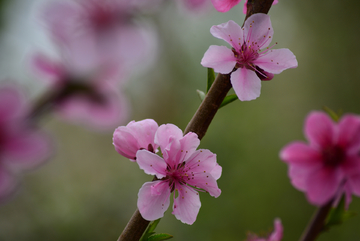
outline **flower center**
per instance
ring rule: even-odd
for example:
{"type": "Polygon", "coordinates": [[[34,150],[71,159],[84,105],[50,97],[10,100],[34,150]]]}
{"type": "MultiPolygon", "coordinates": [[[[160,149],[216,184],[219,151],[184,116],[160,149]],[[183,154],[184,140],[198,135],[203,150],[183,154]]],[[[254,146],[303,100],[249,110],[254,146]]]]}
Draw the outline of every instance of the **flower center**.
{"type": "Polygon", "coordinates": [[[185,162],[183,162],[177,165],[178,166],[170,167],[168,164],[167,171],[167,176],[164,178],[169,180],[169,185],[171,189],[171,192],[173,192],[175,188],[175,183],[186,184],[186,182],[184,179],[187,175],[185,171],[184,173],[185,162]]]}
{"type": "Polygon", "coordinates": [[[239,51],[237,51],[234,49],[232,49],[233,52],[235,57],[237,58],[237,62],[236,67],[239,68],[244,68],[253,69],[254,67],[252,63],[253,61],[257,59],[259,55],[258,50],[257,48],[254,49],[251,45],[247,46],[245,42],[241,47],[239,51]]]}
{"type": "Polygon", "coordinates": [[[339,165],[343,162],[345,155],[345,154],[342,147],[337,146],[332,146],[325,148],[322,152],[323,159],[325,164],[325,166],[331,167],[335,167],[339,165]]]}

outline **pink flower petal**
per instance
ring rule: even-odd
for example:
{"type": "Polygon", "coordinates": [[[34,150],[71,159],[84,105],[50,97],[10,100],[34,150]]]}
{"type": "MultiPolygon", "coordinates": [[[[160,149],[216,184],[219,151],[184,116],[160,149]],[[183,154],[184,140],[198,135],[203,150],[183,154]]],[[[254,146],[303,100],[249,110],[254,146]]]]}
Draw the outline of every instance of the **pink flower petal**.
{"type": "Polygon", "coordinates": [[[60,85],[64,84],[65,78],[65,71],[61,65],[54,62],[44,55],[40,54],[37,54],[31,59],[31,63],[30,63],[33,68],[35,73],[39,75],[40,79],[45,81],[47,82],[54,87],[58,87],[60,85]]]}
{"type": "Polygon", "coordinates": [[[155,181],[153,182],[146,182],[140,189],[138,195],[138,199],[137,204],[139,211],[144,219],[151,221],[158,219],[164,216],[164,212],[168,209],[170,202],[170,189],[168,183],[163,181],[155,181]]]}
{"type": "Polygon", "coordinates": [[[43,163],[50,157],[52,148],[51,141],[48,136],[38,131],[25,130],[15,134],[6,142],[5,147],[2,151],[2,156],[6,165],[10,167],[15,170],[25,170],[34,168],[43,163]]]}
{"type": "Polygon", "coordinates": [[[307,187],[306,184],[308,175],[310,175],[316,168],[311,169],[307,168],[303,168],[301,165],[291,164],[290,166],[289,164],[288,175],[289,177],[293,186],[299,190],[305,192],[307,187]]]}
{"type": "Polygon", "coordinates": [[[231,77],[230,78],[233,88],[236,94],[241,101],[247,101],[255,99],[260,96],[261,85],[261,81],[254,71],[244,68],[240,68],[235,71],[236,72],[231,73],[231,77]]]}
{"type": "Polygon", "coordinates": [[[287,69],[292,68],[296,68],[298,65],[295,55],[288,49],[273,49],[263,55],[260,55],[253,63],[257,66],[268,72],[275,74],[278,74],[287,69]]]}
{"type": "Polygon", "coordinates": [[[183,137],[183,133],[181,129],[180,129],[176,126],[172,124],[164,124],[159,127],[155,135],[155,143],[160,146],[161,150],[164,151],[173,139],[177,139],[178,140],[182,138],[183,137]]]}
{"type": "MultiPolygon", "coordinates": [[[[184,136],[184,137],[179,140],[180,146],[180,148],[177,152],[176,158],[178,161],[180,163],[188,159],[194,152],[200,144],[200,141],[196,133],[190,132],[184,136]]],[[[171,155],[174,156],[175,158],[175,155],[171,155]]]]}
{"type": "Polygon", "coordinates": [[[266,14],[261,13],[257,13],[250,16],[246,21],[244,25],[244,36],[246,36],[246,40],[245,41],[251,45],[255,44],[259,46],[259,49],[262,49],[268,47],[272,39],[273,33],[273,29],[271,24],[270,17],[266,14]]]}
{"type": "Polygon", "coordinates": [[[210,151],[205,149],[200,149],[195,152],[188,158],[187,163],[186,161],[187,166],[191,167],[191,171],[193,172],[197,172],[201,173],[205,172],[210,173],[215,167],[217,163],[216,162],[216,155],[210,151]]]}
{"type": "Polygon", "coordinates": [[[344,115],[341,119],[338,124],[339,128],[339,137],[338,144],[342,147],[347,149],[349,153],[353,153],[358,154],[358,153],[360,149],[360,117],[359,117],[355,115],[347,114],[349,115],[344,115]]]}
{"type": "Polygon", "coordinates": [[[211,196],[216,197],[216,198],[220,196],[221,192],[221,190],[219,189],[215,178],[209,173],[200,172],[196,173],[194,171],[193,176],[194,180],[189,177],[190,180],[186,180],[188,184],[197,188],[200,188],[208,192],[211,196]]]}
{"type": "Polygon", "coordinates": [[[220,12],[225,12],[229,11],[232,7],[236,6],[241,0],[212,0],[212,2],[216,10],[220,12]]]}
{"type": "Polygon", "coordinates": [[[178,220],[182,222],[190,225],[194,223],[198,214],[201,204],[198,192],[197,192],[191,188],[185,185],[181,185],[177,184],[176,188],[178,192],[178,196],[174,201],[172,214],[174,214],[178,220]]]}
{"type": "Polygon", "coordinates": [[[101,104],[93,100],[88,96],[84,95],[78,95],[67,98],[66,101],[61,102],[58,106],[58,111],[61,117],[69,121],[74,122],[80,124],[85,124],[89,127],[93,129],[102,130],[109,130],[114,128],[123,122],[127,118],[128,114],[128,104],[125,98],[124,98],[115,92],[109,92],[105,93],[99,93],[103,99],[101,104]]]}
{"type": "Polygon", "coordinates": [[[308,201],[316,205],[322,205],[334,198],[337,191],[340,183],[343,177],[338,169],[324,168],[313,172],[312,174],[308,175],[306,185],[308,201]]]}
{"type": "Polygon", "coordinates": [[[151,175],[155,175],[159,179],[166,177],[166,171],[167,165],[164,160],[164,159],[153,153],[146,150],[138,150],[136,154],[136,160],[140,168],[140,169],[144,170],[145,173],[151,175]]]}
{"type": "Polygon", "coordinates": [[[126,127],[124,126],[120,126],[114,131],[113,138],[113,144],[114,146],[116,151],[123,156],[130,159],[131,161],[135,161],[136,155],[136,153],[140,148],[138,141],[134,136],[132,131],[126,127]]]}
{"type": "Polygon", "coordinates": [[[283,237],[283,227],[280,219],[278,217],[276,220],[275,218],[274,225],[274,230],[270,236],[268,240],[269,241],[281,241],[281,240],[283,237]]]}
{"type": "Polygon", "coordinates": [[[234,68],[236,63],[236,58],[231,50],[224,46],[219,46],[211,45],[207,51],[205,53],[201,61],[201,65],[205,67],[212,68],[215,70],[213,71],[224,74],[230,73],[234,68]]]}
{"type": "Polygon", "coordinates": [[[22,92],[13,84],[7,84],[2,83],[0,87],[0,123],[3,122],[9,122],[15,120],[13,119],[21,118],[24,113],[26,110],[25,102],[25,98],[22,92]]]}
{"type": "Polygon", "coordinates": [[[211,27],[210,32],[214,37],[224,40],[230,44],[231,46],[237,50],[239,49],[239,44],[243,44],[244,40],[243,30],[242,29],[238,24],[231,20],[227,22],[219,25],[215,25],[211,27]]]}
{"type": "Polygon", "coordinates": [[[154,120],[150,119],[146,119],[136,122],[130,122],[126,127],[130,129],[137,140],[140,148],[144,148],[147,149],[149,144],[151,144],[154,149],[154,151],[158,147],[154,142],[155,134],[158,128],[158,125],[154,120]]]}
{"type": "Polygon", "coordinates": [[[313,168],[314,166],[318,166],[322,164],[322,157],[321,153],[304,143],[300,142],[292,142],[283,148],[280,153],[280,158],[284,161],[291,164],[296,164],[305,167],[313,168]]]}
{"type": "Polygon", "coordinates": [[[216,180],[217,180],[221,177],[222,171],[222,167],[218,164],[216,164],[216,165],[210,173],[215,179],[216,180]]]}
{"type": "Polygon", "coordinates": [[[325,113],[319,112],[314,111],[309,114],[306,119],[305,124],[305,134],[311,145],[317,148],[324,148],[333,145],[335,141],[335,135],[336,129],[335,124],[325,113]]]}

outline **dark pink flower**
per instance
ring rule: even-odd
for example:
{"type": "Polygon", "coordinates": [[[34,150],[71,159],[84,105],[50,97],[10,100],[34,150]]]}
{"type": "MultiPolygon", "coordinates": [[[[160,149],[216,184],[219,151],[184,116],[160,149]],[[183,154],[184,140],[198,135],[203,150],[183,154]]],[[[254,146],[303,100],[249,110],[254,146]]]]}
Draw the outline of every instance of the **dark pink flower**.
{"type": "Polygon", "coordinates": [[[260,238],[255,234],[250,233],[247,238],[246,241],[281,241],[283,237],[283,227],[281,223],[281,220],[277,218],[277,219],[274,220],[274,230],[268,237],[264,238],[260,238]]]}
{"type": "Polygon", "coordinates": [[[23,171],[35,168],[47,160],[50,155],[50,145],[49,138],[43,133],[37,130],[31,126],[26,118],[29,110],[27,105],[28,101],[24,97],[23,93],[14,85],[4,84],[0,88],[0,200],[5,198],[14,191],[17,183],[17,174],[23,171]]]}
{"type": "Polygon", "coordinates": [[[279,74],[285,69],[297,67],[297,60],[293,53],[287,49],[273,49],[269,46],[273,34],[273,30],[271,24],[269,15],[259,13],[248,17],[242,29],[239,25],[232,21],[212,27],[210,31],[213,36],[226,41],[232,46],[232,49],[222,46],[217,46],[213,45],[209,47],[201,61],[201,63],[204,67],[213,68],[215,72],[226,74],[231,73],[230,79],[235,92],[240,100],[244,101],[253,100],[260,96],[261,80],[268,80],[272,79],[274,74],[279,74]],[[261,49],[265,49],[263,52],[261,49]]]}
{"type": "Polygon", "coordinates": [[[195,221],[201,205],[198,191],[204,190],[214,197],[218,197],[221,192],[217,185],[216,181],[221,175],[221,168],[216,161],[216,155],[209,151],[204,149],[196,150],[200,143],[200,141],[195,133],[189,133],[184,136],[181,130],[173,124],[166,124],[159,127],[155,135],[155,144],[159,145],[162,152],[163,158],[147,150],[139,150],[136,155],[136,160],[140,168],[144,170],[146,174],[155,175],[159,180],[145,183],[141,188],[138,194],[138,209],[145,220],[155,220],[162,217],[170,204],[170,194],[174,192],[173,214],[184,223],[193,224],[195,221]]]}
{"type": "Polygon", "coordinates": [[[121,126],[116,129],[113,135],[113,144],[117,152],[123,156],[130,159],[132,161],[136,161],[136,154],[138,150],[145,149],[155,153],[159,146],[154,143],[155,133],[158,128],[158,124],[154,120],[150,119],[146,119],[139,122],[132,121],[125,126],[121,126]]]}
{"type": "Polygon", "coordinates": [[[298,189],[306,193],[307,198],[310,203],[317,205],[322,205],[345,192],[347,198],[346,203],[349,204],[351,193],[360,197],[360,117],[352,114],[348,114],[343,116],[338,123],[333,122],[325,113],[315,111],[310,113],[306,119],[304,131],[309,143],[309,144],[298,141],[289,144],[282,149],[279,157],[289,165],[289,176],[293,185],[298,189]]]}
{"type": "MultiPolygon", "coordinates": [[[[245,0],[244,4],[243,13],[246,14],[247,14],[247,4],[248,0],[245,0]]],[[[272,5],[276,5],[278,2],[278,0],[274,0],[272,5]]]]}

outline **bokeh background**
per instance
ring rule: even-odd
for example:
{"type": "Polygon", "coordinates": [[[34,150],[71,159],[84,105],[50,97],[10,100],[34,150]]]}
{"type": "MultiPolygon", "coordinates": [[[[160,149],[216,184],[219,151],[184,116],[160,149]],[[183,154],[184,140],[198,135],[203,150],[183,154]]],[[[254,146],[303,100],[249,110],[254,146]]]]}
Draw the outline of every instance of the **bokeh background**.
{"type": "MultiPolygon", "coordinates": [[[[168,210],[157,228],[157,232],[166,232],[175,236],[174,241],[223,240],[244,240],[248,231],[267,233],[272,228],[274,218],[280,217],[285,229],[283,241],[292,241],[298,239],[316,207],[308,204],[303,193],[292,188],[287,175],[287,167],[279,158],[279,150],[291,140],[303,140],[303,120],[309,112],[327,106],[337,111],[360,113],[360,57],[359,41],[360,5],[357,1],[349,0],[288,1],[280,0],[279,4],[271,8],[270,14],[274,30],[274,41],[278,42],[277,48],[289,48],[297,57],[300,67],[285,71],[270,81],[262,83],[262,92],[259,99],[248,102],[236,101],[219,111],[201,143],[201,148],[206,148],[217,154],[218,163],[223,167],[223,173],[218,182],[223,194],[217,199],[201,193],[202,206],[196,222],[191,226],[180,223],[168,210]]],[[[0,240],[8,241],[33,240],[116,240],[136,208],[137,193],[143,183],[152,179],[135,164],[120,156],[114,149],[112,143],[112,132],[102,133],[64,122],[49,114],[41,120],[41,125],[53,136],[55,148],[54,157],[39,169],[24,176],[20,190],[11,200],[0,206],[0,240]]],[[[227,13],[219,13],[212,9],[199,13],[190,12],[169,0],[162,10],[147,20],[156,30],[159,37],[159,51],[157,60],[150,64],[144,59],[144,65],[151,66],[135,74],[126,86],[126,94],[131,104],[132,114],[128,121],[149,118],[155,119],[159,124],[172,123],[184,129],[200,103],[195,89],[206,90],[206,69],[199,64],[204,53],[211,44],[226,45],[226,43],[211,36],[209,30],[212,25],[223,23],[231,19],[243,24],[242,3],[227,13]]],[[[42,95],[44,88],[30,72],[27,63],[29,55],[38,49],[52,52],[51,47],[38,18],[39,10],[46,0],[1,0],[0,57],[0,76],[2,80],[11,79],[25,87],[34,101],[42,95]]],[[[360,241],[360,217],[357,216],[321,235],[318,241],[360,241]]],[[[360,213],[360,198],[354,197],[349,209],[360,213]]]]}

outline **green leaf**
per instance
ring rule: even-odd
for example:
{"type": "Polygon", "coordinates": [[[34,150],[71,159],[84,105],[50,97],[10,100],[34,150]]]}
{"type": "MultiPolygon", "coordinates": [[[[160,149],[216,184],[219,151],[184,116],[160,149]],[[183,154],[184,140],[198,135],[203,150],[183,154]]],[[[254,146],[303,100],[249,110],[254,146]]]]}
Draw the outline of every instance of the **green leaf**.
{"type": "Polygon", "coordinates": [[[157,219],[157,220],[152,221],[148,226],[144,233],[140,239],[140,241],[147,241],[149,237],[155,233],[154,231],[161,219],[157,219]]]}
{"type": "Polygon", "coordinates": [[[337,207],[332,209],[331,210],[327,218],[326,222],[324,226],[324,230],[328,230],[331,226],[342,224],[345,221],[357,215],[355,214],[357,213],[350,211],[346,211],[344,207],[345,205],[345,197],[343,196],[340,201],[337,207]]]}
{"type": "Polygon", "coordinates": [[[203,91],[200,90],[196,90],[201,101],[203,101],[206,95],[203,91]]]}
{"type": "Polygon", "coordinates": [[[215,79],[215,73],[213,69],[212,68],[208,68],[207,75],[207,88],[206,93],[208,92],[215,79]]]}
{"type": "Polygon", "coordinates": [[[338,119],[339,121],[341,115],[341,111],[337,111],[339,112],[337,113],[330,108],[326,106],[323,106],[323,110],[336,122],[338,122],[338,119]]]}
{"type": "Polygon", "coordinates": [[[173,236],[168,234],[162,233],[158,234],[155,234],[150,236],[147,240],[148,241],[158,241],[167,240],[173,238],[173,236]]]}
{"type": "Polygon", "coordinates": [[[235,94],[227,96],[226,96],[221,104],[219,108],[221,108],[230,103],[238,99],[237,95],[235,94]]]}

